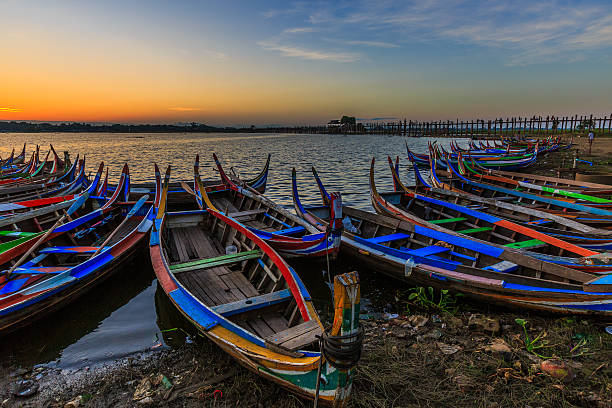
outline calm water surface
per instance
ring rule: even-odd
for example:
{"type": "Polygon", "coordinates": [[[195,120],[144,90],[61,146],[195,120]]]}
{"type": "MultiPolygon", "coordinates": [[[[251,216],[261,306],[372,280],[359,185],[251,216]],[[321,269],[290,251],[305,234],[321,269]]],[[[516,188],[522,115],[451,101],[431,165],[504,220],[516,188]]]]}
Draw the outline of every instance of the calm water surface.
{"type": "MultiPolygon", "coordinates": [[[[0,157],[7,157],[14,146],[19,154],[24,142],[28,142],[28,153],[37,143],[45,155],[50,142],[58,153],[68,150],[73,160],[77,154],[86,155],[89,170],[93,173],[102,160],[109,168],[109,178],[116,179],[124,163],[129,163],[131,179],[134,183],[154,180],[153,163],[157,163],[162,169],[172,164],[172,180],[193,180],[192,168],[195,154],[200,154],[201,174],[206,178],[219,178],[213,167],[212,152],[216,152],[225,167],[232,166],[244,178],[256,175],[262,167],[269,152],[272,156],[266,196],[291,208],[291,168],[296,167],[300,194],[306,204],[319,204],[318,190],[310,169],[314,164],[329,191],[342,191],[344,204],[371,211],[368,178],[371,157],[376,157],[376,181],[380,192],[393,189],[386,155],[401,157],[403,179],[409,183],[414,179],[406,164],[404,143],[407,139],[402,136],[253,134],[133,134],[84,133],[0,134],[0,157]]],[[[121,272],[82,298],[56,313],[3,339],[3,360],[24,364],[45,364],[62,368],[78,368],[98,363],[106,363],[125,356],[147,350],[160,344],[174,346],[172,339],[184,339],[176,335],[184,322],[157,286],[148,256],[148,250],[144,250],[121,272]]],[[[321,270],[327,268],[323,263],[309,262],[294,265],[307,286],[318,308],[325,314],[329,301],[329,291],[324,283],[321,270]]],[[[363,298],[380,301],[397,289],[398,284],[364,270],[361,274],[363,298]]],[[[351,260],[341,259],[330,267],[334,274],[360,267],[350,264],[351,260]]],[[[426,152],[428,138],[408,139],[409,147],[416,152],[426,152]]],[[[443,146],[448,147],[448,141],[442,141],[443,146]]]]}

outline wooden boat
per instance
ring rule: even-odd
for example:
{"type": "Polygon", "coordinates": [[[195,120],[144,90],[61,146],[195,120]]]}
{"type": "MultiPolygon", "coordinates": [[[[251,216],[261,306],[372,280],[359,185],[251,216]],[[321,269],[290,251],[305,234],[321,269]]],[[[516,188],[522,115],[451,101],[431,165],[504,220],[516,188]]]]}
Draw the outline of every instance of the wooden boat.
{"type": "Polygon", "coordinates": [[[418,192],[405,186],[401,181],[391,159],[388,158],[394,184],[400,190],[388,193],[379,193],[376,188],[374,174],[374,159],[372,159],[370,171],[370,188],[372,204],[378,213],[400,219],[442,232],[497,246],[503,249],[511,248],[519,250],[534,258],[576,269],[597,273],[612,271],[612,259],[602,258],[600,253],[551,236],[484,211],[488,208],[476,198],[446,195],[444,189],[433,193],[431,189],[421,188],[418,192]]]}
{"type": "MultiPolygon", "coordinates": [[[[408,189],[423,195],[429,196],[474,209],[480,207],[479,211],[507,219],[573,244],[596,251],[605,251],[612,250],[612,230],[601,229],[592,227],[567,218],[535,209],[500,200],[485,198],[460,191],[453,191],[436,188],[428,184],[424,179],[416,165],[413,166],[415,176],[416,186],[407,188],[402,184],[398,177],[394,177],[394,183],[395,191],[404,191],[408,189]]],[[[399,175],[398,168],[399,164],[397,160],[394,172],[399,175]]]]}
{"type": "Polygon", "coordinates": [[[0,202],[10,202],[31,200],[63,195],[79,192],[88,185],[85,167],[85,159],[79,160],[77,155],[77,159],[67,171],[52,180],[45,182],[38,182],[30,183],[24,186],[6,186],[0,189],[0,202]]]}
{"type": "MultiPolygon", "coordinates": [[[[349,396],[355,368],[336,368],[329,358],[323,359],[318,349],[318,335],[323,334],[323,328],[309,294],[298,276],[268,244],[239,222],[212,209],[176,212],[165,212],[170,168],[167,169],[162,194],[155,199],[156,217],[150,243],[151,260],[159,283],[177,309],[208,338],[247,368],[295,393],[312,399],[317,392],[317,371],[321,377],[318,402],[340,407],[344,406],[349,396]]],[[[340,347],[356,346],[361,333],[358,329],[359,294],[356,275],[346,277],[349,303],[336,303],[336,313],[333,335],[347,335],[340,347]]],[[[344,290],[336,288],[336,296],[344,290]]]]}
{"type": "MultiPolygon", "coordinates": [[[[193,203],[193,190],[186,181],[177,181],[175,182],[170,182],[167,200],[171,208],[178,209],[186,203],[193,203]]],[[[236,184],[244,187],[245,185],[262,194],[266,191],[271,155],[269,153],[266,162],[261,171],[255,177],[248,179],[242,180],[233,174],[230,178],[236,184]]],[[[132,186],[131,191],[132,199],[138,199],[141,195],[154,193],[156,187],[154,182],[146,182],[137,184],[132,186]]],[[[203,184],[207,191],[213,191],[219,189],[225,189],[225,186],[217,180],[203,180],[203,184]]],[[[109,187],[109,192],[112,192],[113,187],[109,187]]]]}
{"type": "MultiPolygon", "coordinates": [[[[612,200],[597,196],[591,195],[581,191],[571,191],[555,187],[554,189],[550,187],[518,180],[498,175],[493,175],[482,173],[478,171],[463,160],[461,156],[458,162],[458,168],[462,174],[471,179],[478,181],[482,181],[507,188],[513,188],[533,194],[556,198],[556,199],[571,202],[580,203],[584,205],[595,206],[599,208],[612,208],[612,200]]],[[[478,165],[474,161],[473,165],[478,165]]]]}
{"type": "MultiPolygon", "coordinates": [[[[536,161],[538,153],[538,148],[537,146],[533,152],[519,155],[511,156],[502,154],[477,156],[473,158],[482,166],[487,168],[504,169],[516,169],[530,166],[536,161]]],[[[430,144],[430,151],[429,155],[417,154],[412,152],[406,144],[406,146],[409,159],[419,165],[424,166],[429,166],[430,158],[434,158],[444,156],[437,145],[430,144]]],[[[458,155],[448,154],[448,160],[452,163],[457,163],[458,155]]]]}
{"type": "Polygon", "coordinates": [[[585,194],[607,198],[612,197],[612,186],[604,184],[566,179],[539,175],[488,169],[478,166],[478,163],[473,163],[468,169],[476,174],[480,173],[493,176],[498,176],[520,182],[527,183],[553,189],[562,189],[576,193],[585,194]]]}
{"type": "MultiPolygon", "coordinates": [[[[402,220],[349,207],[343,205],[344,225],[341,253],[354,258],[355,262],[413,285],[427,286],[459,292],[482,302],[523,309],[561,313],[612,316],[612,275],[597,275],[538,260],[511,249],[506,249],[448,234],[402,220]]],[[[294,199],[298,215],[307,215],[321,223],[327,223],[325,211],[321,212],[319,207],[310,208],[302,205],[294,187],[294,199]]]]}
{"type": "Polygon", "coordinates": [[[200,209],[211,208],[228,216],[238,221],[264,240],[285,258],[323,257],[327,256],[331,259],[335,259],[339,250],[342,229],[341,214],[336,212],[341,209],[341,197],[334,194],[329,205],[333,215],[332,226],[321,231],[249,187],[241,187],[228,177],[216,155],[213,154],[224,188],[207,193],[199,174],[199,154],[196,158],[194,166],[194,186],[196,202],[200,209]]]}
{"type": "MultiPolygon", "coordinates": [[[[132,206],[116,205],[117,193],[100,208],[73,220],[57,226],[28,247],[33,251],[32,258],[12,271],[4,270],[0,276],[0,334],[4,334],[27,324],[67,304],[116,272],[119,266],[125,262],[143,240],[153,222],[151,205],[139,205],[136,213],[126,219],[126,213],[132,206]],[[43,240],[47,246],[36,247],[43,240]]],[[[123,186],[129,182],[126,164],[120,182],[123,186]]],[[[7,262],[2,262],[4,269],[8,269],[12,265],[7,262]]]]}
{"type": "Polygon", "coordinates": [[[65,160],[60,159],[52,145],[50,145],[50,149],[47,154],[44,160],[40,162],[38,160],[38,149],[36,152],[36,159],[29,167],[20,172],[10,174],[0,177],[0,189],[9,186],[26,186],[33,183],[44,183],[49,184],[58,177],[60,177],[69,167],[69,157],[67,151],[65,154],[65,160]],[[48,160],[51,153],[53,153],[53,157],[51,161],[48,160]]]}
{"type": "Polygon", "coordinates": [[[437,167],[437,160],[434,159],[431,164],[431,179],[433,186],[454,191],[461,191],[484,197],[499,200],[509,200],[515,204],[569,218],[584,224],[599,228],[612,227],[612,211],[605,209],[564,201],[498,186],[487,183],[478,182],[465,177],[451,164],[447,161],[447,167],[450,171],[442,172],[437,167]]]}

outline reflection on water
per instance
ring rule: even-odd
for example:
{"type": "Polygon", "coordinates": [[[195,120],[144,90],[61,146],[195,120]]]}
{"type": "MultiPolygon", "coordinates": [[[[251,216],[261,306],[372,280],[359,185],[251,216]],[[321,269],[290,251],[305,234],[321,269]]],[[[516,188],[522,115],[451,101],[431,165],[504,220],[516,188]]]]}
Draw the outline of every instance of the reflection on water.
{"type": "MultiPolygon", "coordinates": [[[[371,157],[377,157],[376,180],[380,191],[392,190],[392,182],[387,162],[387,155],[402,157],[402,177],[409,182],[414,179],[408,170],[403,137],[383,135],[298,135],[275,134],[267,135],[232,134],[143,134],[49,133],[45,134],[3,134],[0,156],[6,158],[14,146],[18,152],[26,141],[30,152],[36,143],[41,145],[44,155],[50,142],[59,153],[68,149],[73,159],[78,154],[86,154],[89,169],[93,172],[101,160],[109,166],[111,179],[118,176],[123,163],[129,162],[132,182],[153,180],[153,163],[157,162],[162,167],[172,163],[172,179],[192,180],[192,166],[195,155],[199,153],[202,177],[219,178],[213,167],[212,152],[216,152],[225,166],[232,167],[245,178],[257,174],[263,165],[268,153],[273,153],[266,195],[280,204],[291,206],[291,168],[296,166],[300,193],[306,204],[319,204],[319,195],[310,169],[314,164],[329,191],[341,191],[345,204],[371,211],[368,176],[371,157]]],[[[24,364],[51,363],[60,367],[79,367],[115,359],[131,353],[147,350],[160,338],[171,347],[186,341],[182,329],[190,333],[194,332],[164,295],[155,282],[146,249],[118,274],[59,312],[3,339],[3,360],[24,364]]],[[[331,264],[332,274],[353,270],[361,271],[362,297],[382,306],[395,294],[398,284],[361,269],[350,259],[340,259],[331,264]]],[[[325,262],[301,262],[293,265],[304,281],[323,320],[331,319],[331,297],[322,270],[327,269],[325,262]]],[[[426,153],[428,139],[408,139],[411,150],[426,153]]]]}

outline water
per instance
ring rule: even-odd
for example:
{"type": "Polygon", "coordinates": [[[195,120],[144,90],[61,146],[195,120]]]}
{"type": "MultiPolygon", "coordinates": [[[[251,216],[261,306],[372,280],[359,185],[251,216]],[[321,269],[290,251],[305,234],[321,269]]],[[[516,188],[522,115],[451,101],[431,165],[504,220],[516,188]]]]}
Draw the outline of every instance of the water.
{"type": "MultiPolygon", "coordinates": [[[[341,191],[345,204],[371,211],[369,192],[369,168],[372,157],[376,158],[376,180],[379,191],[392,190],[392,181],[387,162],[387,155],[401,157],[403,179],[409,184],[414,178],[406,166],[404,138],[400,136],[370,135],[206,134],[118,134],[96,133],[44,133],[40,134],[2,134],[1,157],[6,158],[14,146],[19,154],[24,142],[28,142],[28,154],[37,143],[45,155],[49,143],[53,144],[57,152],[69,151],[73,160],[77,154],[86,155],[89,171],[94,172],[101,160],[109,167],[109,179],[116,180],[125,161],[129,164],[132,182],[152,181],[154,177],[153,163],[157,163],[163,171],[168,164],[172,164],[172,180],[193,180],[193,160],[199,152],[202,178],[219,179],[213,168],[212,152],[216,152],[227,170],[231,165],[244,179],[259,174],[268,153],[273,154],[266,195],[278,203],[291,207],[291,168],[296,167],[300,194],[306,204],[320,204],[317,187],[310,169],[314,164],[329,191],[341,191]]],[[[148,250],[144,250],[118,274],[60,311],[3,339],[2,361],[23,364],[44,364],[55,367],[75,369],[99,363],[108,363],[125,356],[148,350],[161,344],[172,347],[185,341],[184,333],[191,331],[157,286],[148,256],[148,250]]],[[[324,319],[329,313],[329,291],[320,270],[327,269],[323,262],[302,262],[294,265],[307,287],[324,319]]],[[[362,298],[382,305],[402,285],[367,271],[361,272],[362,298]]],[[[339,259],[331,268],[334,274],[360,268],[348,259],[339,259]]],[[[426,153],[429,138],[408,139],[411,150],[426,153]]]]}

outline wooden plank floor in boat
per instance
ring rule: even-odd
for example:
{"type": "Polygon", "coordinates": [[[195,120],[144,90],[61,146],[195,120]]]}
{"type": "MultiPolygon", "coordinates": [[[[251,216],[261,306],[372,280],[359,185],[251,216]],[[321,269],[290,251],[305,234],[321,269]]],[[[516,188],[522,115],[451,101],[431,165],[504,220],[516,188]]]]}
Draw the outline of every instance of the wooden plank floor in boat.
{"type": "MultiPolygon", "coordinates": [[[[240,271],[233,271],[227,267],[221,265],[220,267],[206,268],[176,274],[177,279],[205,304],[211,306],[219,305],[260,295],[258,291],[240,271]]],[[[187,262],[195,259],[204,259],[219,256],[223,254],[211,239],[198,227],[172,228],[172,236],[178,255],[179,263],[187,262]]],[[[239,315],[231,319],[246,329],[255,333],[261,337],[267,337],[288,328],[288,321],[280,312],[263,310],[261,315],[249,315],[247,320],[239,315]]]]}

